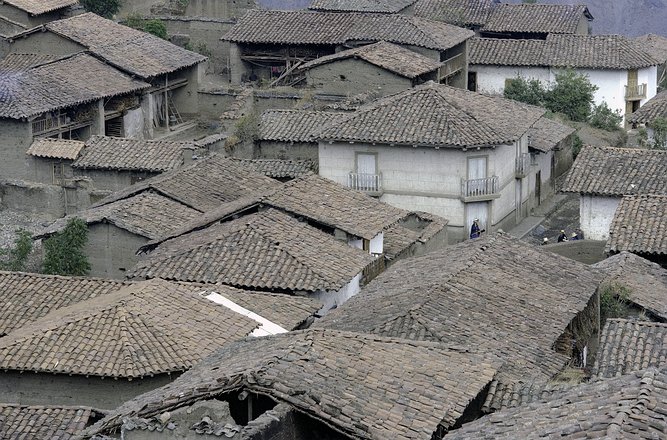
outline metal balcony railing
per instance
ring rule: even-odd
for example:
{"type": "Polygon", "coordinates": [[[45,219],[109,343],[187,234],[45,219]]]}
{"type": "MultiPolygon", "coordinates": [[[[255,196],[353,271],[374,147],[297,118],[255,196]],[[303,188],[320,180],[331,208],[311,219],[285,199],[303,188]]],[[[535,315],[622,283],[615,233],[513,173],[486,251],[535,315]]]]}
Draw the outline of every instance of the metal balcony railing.
{"type": "Polygon", "coordinates": [[[647,84],[643,84],[631,85],[625,85],[625,100],[636,100],[645,99],[647,95],[647,84]]]}
{"type": "Polygon", "coordinates": [[[462,179],[461,184],[461,196],[464,201],[482,201],[500,197],[499,180],[498,176],[493,176],[491,177],[476,179],[462,179]]]}
{"type": "Polygon", "coordinates": [[[374,174],[358,173],[350,172],[348,176],[348,187],[357,190],[372,193],[380,193],[382,190],[382,174],[374,174]]]}

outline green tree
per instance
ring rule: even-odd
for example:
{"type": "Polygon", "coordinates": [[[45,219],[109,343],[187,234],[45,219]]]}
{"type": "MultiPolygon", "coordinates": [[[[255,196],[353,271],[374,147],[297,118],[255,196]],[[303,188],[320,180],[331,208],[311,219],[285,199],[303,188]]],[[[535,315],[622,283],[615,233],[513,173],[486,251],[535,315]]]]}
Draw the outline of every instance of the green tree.
{"type": "Polygon", "coordinates": [[[663,149],[667,148],[667,120],[663,117],[658,117],[651,123],[651,127],[653,130],[653,142],[652,147],[658,149],[663,149]]]}
{"type": "Polygon", "coordinates": [[[577,73],[572,70],[567,70],[557,74],[556,73],[555,82],[545,96],[545,107],[555,113],[560,113],[565,114],[570,120],[581,122],[586,122],[590,115],[594,94],[598,87],[592,84],[589,80],[587,76],[577,73]]]}
{"type": "Polygon", "coordinates": [[[144,24],[143,29],[144,31],[166,40],[167,38],[167,30],[166,26],[162,20],[156,19],[147,20],[144,24]]]}
{"type": "Polygon", "coordinates": [[[609,131],[615,131],[620,129],[623,118],[619,110],[612,110],[605,101],[601,104],[593,107],[589,120],[589,124],[594,127],[609,131]]]}
{"type": "Polygon", "coordinates": [[[24,271],[26,266],[27,259],[32,251],[33,245],[31,233],[21,229],[17,229],[17,237],[14,241],[14,247],[8,250],[4,249],[0,250],[0,256],[5,261],[0,261],[0,269],[12,271],[24,271]]]}
{"type": "Polygon", "coordinates": [[[44,243],[44,253],[43,272],[47,274],[64,275],[72,275],[79,276],[88,274],[91,268],[83,249],[88,239],[88,230],[87,225],[81,218],[71,218],[64,229],[47,239],[44,243]]]}
{"type": "Polygon", "coordinates": [[[533,79],[526,79],[520,76],[516,78],[507,80],[506,86],[504,90],[504,97],[510,99],[538,106],[543,106],[545,98],[546,92],[545,88],[539,80],[533,79]]]}
{"type": "Polygon", "coordinates": [[[106,18],[112,18],[120,9],[123,0],[80,0],[80,4],[88,11],[96,14],[106,18]]]}

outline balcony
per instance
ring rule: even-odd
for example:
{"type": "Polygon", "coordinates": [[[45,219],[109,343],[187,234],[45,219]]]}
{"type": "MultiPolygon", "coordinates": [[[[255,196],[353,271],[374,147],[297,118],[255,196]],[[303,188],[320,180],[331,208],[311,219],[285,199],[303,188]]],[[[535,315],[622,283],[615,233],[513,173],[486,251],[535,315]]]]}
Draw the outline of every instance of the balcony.
{"type": "Polygon", "coordinates": [[[70,121],[68,117],[63,114],[56,117],[47,117],[35,120],[32,123],[32,129],[33,135],[37,135],[60,129],[60,128],[68,125],[70,121]]]}
{"type": "Polygon", "coordinates": [[[647,93],[647,84],[643,84],[631,85],[625,85],[625,101],[632,101],[637,100],[646,99],[647,93]]]}
{"type": "Polygon", "coordinates": [[[498,176],[476,179],[461,179],[461,199],[465,202],[471,202],[486,201],[498,198],[500,197],[499,179],[498,176]]]}
{"type": "Polygon", "coordinates": [[[382,174],[371,174],[350,172],[348,175],[348,187],[360,191],[365,192],[372,196],[378,196],[382,195],[382,174]]]}
{"type": "Polygon", "coordinates": [[[448,59],[443,62],[438,71],[438,78],[439,80],[453,75],[466,68],[466,60],[464,54],[460,53],[448,59]]]}
{"type": "Polygon", "coordinates": [[[516,157],[515,164],[515,178],[520,179],[526,177],[529,173],[531,165],[531,157],[530,153],[522,153],[520,156],[516,157]]]}

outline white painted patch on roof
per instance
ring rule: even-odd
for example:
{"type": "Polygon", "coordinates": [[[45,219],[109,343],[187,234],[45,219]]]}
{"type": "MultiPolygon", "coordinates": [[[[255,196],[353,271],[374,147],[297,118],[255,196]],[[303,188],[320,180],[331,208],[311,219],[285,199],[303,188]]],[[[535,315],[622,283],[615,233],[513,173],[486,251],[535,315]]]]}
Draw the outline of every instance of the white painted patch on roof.
{"type": "Polygon", "coordinates": [[[249,335],[257,337],[272,335],[283,333],[287,333],[289,331],[282,327],[263,317],[239,305],[225,297],[215,292],[210,293],[202,292],[202,293],[206,298],[231,310],[247,317],[259,323],[261,325],[249,335]]]}

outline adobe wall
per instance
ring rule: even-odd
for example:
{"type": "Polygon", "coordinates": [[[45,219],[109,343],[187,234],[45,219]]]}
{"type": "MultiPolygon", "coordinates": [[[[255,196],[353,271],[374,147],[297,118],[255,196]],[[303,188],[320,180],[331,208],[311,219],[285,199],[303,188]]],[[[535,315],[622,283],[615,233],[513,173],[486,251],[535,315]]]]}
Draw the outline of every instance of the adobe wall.
{"type": "Polygon", "coordinates": [[[205,119],[218,120],[222,114],[230,109],[235,100],[238,95],[238,92],[233,90],[218,90],[206,91],[200,90],[198,93],[198,101],[199,117],[205,119]]]}
{"type": "Polygon", "coordinates": [[[23,179],[28,177],[27,166],[28,156],[25,154],[33,141],[31,124],[26,121],[19,121],[11,119],[0,119],[0,157],[3,159],[0,162],[0,179],[23,179]]]}
{"type": "Polygon", "coordinates": [[[45,218],[49,217],[55,220],[65,215],[65,197],[63,188],[58,186],[17,180],[5,180],[0,182],[0,207],[15,211],[39,214],[41,216],[45,218]]]}
{"type": "Polygon", "coordinates": [[[268,141],[257,141],[254,158],[263,159],[280,159],[309,160],[318,161],[318,147],[317,143],[298,142],[292,143],[288,142],[268,141]]]}
{"type": "Polygon", "coordinates": [[[11,36],[16,34],[25,30],[25,29],[14,22],[6,20],[0,17],[0,36],[11,36]]]}
{"type": "Polygon", "coordinates": [[[257,8],[255,0],[236,0],[232,1],[208,0],[189,0],[184,12],[184,16],[210,17],[222,19],[230,19],[242,17],[248,10],[257,8]]]}
{"type": "MultiPolygon", "coordinates": [[[[197,65],[182,69],[174,73],[168,75],[169,82],[177,80],[175,78],[183,78],[187,79],[187,85],[173,90],[172,93],[172,99],[180,114],[184,119],[198,117],[198,93],[200,80],[203,75],[203,70],[205,69],[204,62],[197,65]]],[[[164,78],[156,84],[164,83],[164,78]]]]}
{"type": "Polygon", "coordinates": [[[606,242],[605,240],[596,240],[582,239],[584,240],[568,241],[569,242],[556,243],[544,246],[543,248],[560,255],[586,264],[593,264],[605,259],[604,249],[606,242]]]}
{"type": "Polygon", "coordinates": [[[16,403],[26,405],[54,405],[87,406],[99,409],[114,409],[123,403],[139,395],[169,383],[177,378],[177,374],[168,375],[164,374],[149,378],[134,380],[92,377],[26,372],[9,371],[0,373],[0,394],[4,403],[16,403]]]}
{"type": "Polygon", "coordinates": [[[98,223],[89,226],[88,242],[83,250],[92,266],[89,276],[116,279],[125,279],[125,272],[133,267],[139,259],[135,254],[140,247],[149,241],[147,238],[136,235],[110,224],[98,223]]]}
{"type": "Polygon", "coordinates": [[[134,183],[159,174],[159,173],[140,172],[128,171],[104,170],[94,170],[74,169],[74,175],[82,177],[83,176],[89,177],[92,181],[94,188],[98,190],[111,191],[118,191],[128,187],[134,183]]]}
{"type": "Polygon", "coordinates": [[[59,36],[51,32],[46,32],[35,32],[25,37],[21,37],[13,41],[10,47],[11,53],[34,53],[50,55],[59,57],[74,54],[86,49],[82,46],[68,39],[59,36]]]}
{"type": "Polygon", "coordinates": [[[554,178],[559,177],[570,169],[574,160],[573,155],[572,145],[573,141],[573,134],[562,141],[554,148],[555,166],[555,174],[554,178]]]}
{"type": "Polygon", "coordinates": [[[268,109],[293,109],[302,98],[302,94],[297,90],[285,92],[270,90],[255,90],[253,94],[253,106],[255,111],[259,114],[268,109]]]}

